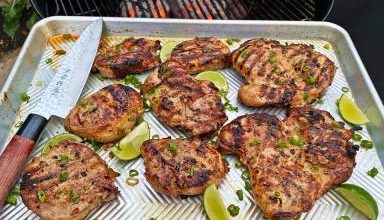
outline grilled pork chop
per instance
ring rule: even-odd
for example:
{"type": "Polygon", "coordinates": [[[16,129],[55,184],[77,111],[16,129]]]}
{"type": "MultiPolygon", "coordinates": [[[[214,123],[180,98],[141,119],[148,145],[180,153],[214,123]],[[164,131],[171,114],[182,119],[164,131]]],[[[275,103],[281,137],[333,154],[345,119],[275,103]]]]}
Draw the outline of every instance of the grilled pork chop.
{"type": "Polygon", "coordinates": [[[145,176],[147,180],[151,185],[155,191],[168,195],[174,196],[181,195],[196,195],[202,193],[207,186],[212,183],[218,185],[228,171],[228,168],[220,153],[211,145],[196,139],[179,139],[171,140],[171,138],[155,139],[145,141],[141,148],[141,155],[143,156],[145,168],[145,176]]]}
{"type": "Polygon", "coordinates": [[[142,91],[145,99],[149,100],[153,111],[162,121],[171,126],[182,130],[186,132],[191,136],[199,136],[208,135],[213,133],[224,124],[227,119],[218,91],[214,84],[208,81],[200,81],[195,79],[191,76],[181,67],[176,63],[171,61],[167,61],[160,66],[159,71],[151,74],[146,80],[143,86],[142,91]]]}
{"type": "Polygon", "coordinates": [[[67,130],[87,139],[102,143],[107,143],[117,141],[126,135],[133,127],[142,115],[144,111],[143,101],[139,93],[130,87],[119,84],[112,84],[83,99],[73,108],[65,119],[64,125],[67,130]]]}
{"type": "Polygon", "coordinates": [[[21,196],[25,205],[43,219],[50,220],[60,219],[61,220],[72,220],[83,219],[93,210],[99,207],[106,202],[115,199],[118,193],[118,189],[113,183],[117,175],[112,169],[108,168],[107,164],[93,151],[84,144],[75,142],[65,141],[39,157],[33,158],[32,162],[27,165],[25,172],[22,178],[21,189],[21,196]]]}
{"type": "Polygon", "coordinates": [[[215,38],[211,37],[204,37],[200,38],[196,37],[195,39],[189,40],[184,41],[175,46],[175,47],[172,51],[170,60],[177,63],[190,74],[195,74],[203,71],[212,70],[222,69],[230,67],[230,51],[228,47],[221,41],[215,38]]]}
{"type": "Polygon", "coordinates": [[[322,96],[324,92],[331,84],[336,71],[336,66],[330,59],[316,51],[312,45],[296,44],[282,45],[278,41],[261,39],[254,39],[245,42],[231,54],[231,60],[235,71],[245,78],[246,84],[240,87],[238,95],[239,101],[248,106],[260,107],[265,106],[287,106],[298,107],[307,105],[313,103],[318,98],[322,96]]]}
{"type": "Polygon", "coordinates": [[[219,148],[239,155],[241,162],[249,169],[252,191],[255,199],[267,217],[273,220],[292,219],[309,210],[317,199],[331,188],[347,180],[351,175],[355,166],[356,149],[349,140],[352,138],[353,132],[344,128],[344,124],[336,121],[327,111],[305,108],[292,108],[287,119],[280,121],[274,116],[263,113],[257,113],[239,117],[222,128],[218,143],[219,148]]]}
{"type": "Polygon", "coordinates": [[[125,40],[121,43],[117,45],[100,52],[95,59],[94,65],[94,69],[97,69],[104,77],[109,78],[119,78],[123,77],[128,74],[135,74],[144,72],[152,69],[156,67],[161,63],[160,59],[157,54],[157,51],[161,48],[160,41],[156,40],[156,41],[143,38],[136,39],[130,38],[125,40]]]}

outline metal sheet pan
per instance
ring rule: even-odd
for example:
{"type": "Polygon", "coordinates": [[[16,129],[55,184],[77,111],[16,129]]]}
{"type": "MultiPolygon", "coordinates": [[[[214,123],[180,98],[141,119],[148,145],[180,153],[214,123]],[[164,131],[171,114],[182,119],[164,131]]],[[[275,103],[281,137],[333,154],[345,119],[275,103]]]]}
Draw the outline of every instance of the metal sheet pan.
{"type": "MultiPolygon", "coordinates": [[[[237,21],[169,20],[134,19],[125,18],[105,18],[104,35],[113,36],[105,38],[103,42],[109,45],[117,43],[121,37],[147,37],[160,39],[163,43],[171,38],[178,40],[200,36],[213,36],[223,39],[231,37],[243,40],[256,37],[262,37],[276,39],[282,42],[292,42],[313,44],[317,50],[326,55],[335,62],[338,68],[334,82],[324,95],[324,103],[315,107],[328,110],[337,120],[341,120],[335,103],[342,93],[341,88],[347,86],[356,101],[372,121],[360,133],[366,139],[371,139],[375,145],[375,149],[359,151],[357,157],[357,165],[352,176],[348,182],[359,185],[370,191],[378,203],[379,209],[384,211],[384,173],[382,165],[384,161],[384,150],[382,144],[384,140],[384,108],[349,36],[343,29],[334,24],[322,22],[237,21]],[[365,173],[373,167],[379,168],[379,175],[375,178],[370,177],[365,173]],[[327,50],[323,46],[327,43],[331,45],[331,49],[327,50]]],[[[65,33],[79,34],[95,18],[79,17],[52,17],[43,20],[36,24],[29,35],[11,72],[0,94],[0,151],[16,130],[15,125],[24,119],[36,102],[39,96],[54,74],[56,68],[60,63],[63,57],[55,57],[50,65],[44,61],[52,56],[54,48],[46,43],[53,35],[65,33]],[[27,90],[32,99],[27,103],[21,103],[20,94],[27,90]]],[[[118,198],[89,214],[88,219],[148,219],[152,217],[159,219],[206,219],[202,203],[202,196],[183,198],[168,197],[154,192],[144,178],[144,166],[141,158],[126,163],[108,157],[108,151],[101,150],[99,154],[115,170],[122,174],[115,182],[121,192],[118,198]],[[134,187],[128,186],[125,182],[129,170],[134,168],[139,171],[140,183],[134,187]]],[[[240,206],[241,212],[235,219],[263,219],[263,214],[254,201],[253,196],[246,191],[244,201],[238,201],[235,191],[244,188],[240,171],[233,167],[238,158],[230,156],[229,161],[231,170],[218,188],[226,205],[233,203],[240,206]]],[[[319,199],[310,211],[302,215],[300,219],[334,219],[342,215],[347,215],[354,219],[364,219],[364,217],[337,194],[331,190],[319,199]]],[[[243,80],[230,69],[221,70],[230,83],[229,97],[232,103],[240,107],[238,112],[227,112],[229,117],[228,122],[240,115],[253,112],[268,112],[281,118],[285,118],[285,108],[264,108],[254,109],[241,106],[237,101],[237,91],[243,80]]],[[[17,206],[6,206],[0,210],[0,219],[39,219],[36,215],[25,207],[20,198],[17,206]]],[[[144,117],[151,125],[151,135],[158,134],[162,137],[170,136],[176,137],[182,134],[160,122],[152,113],[148,111],[144,117]]],[[[64,131],[61,118],[52,118],[43,133],[32,155],[39,155],[42,145],[49,137],[64,131]]],[[[95,75],[90,75],[81,97],[83,97],[113,82],[113,80],[100,81],[95,75]]],[[[67,50],[72,46],[71,42],[57,41],[55,45],[67,50]]],[[[137,76],[142,82],[149,73],[143,73],[137,76]]],[[[378,219],[384,219],[384,215],[382,211],[378,219]]],[[[239,44],[233,44],[230,49],[236,48],[239,44]]]]}

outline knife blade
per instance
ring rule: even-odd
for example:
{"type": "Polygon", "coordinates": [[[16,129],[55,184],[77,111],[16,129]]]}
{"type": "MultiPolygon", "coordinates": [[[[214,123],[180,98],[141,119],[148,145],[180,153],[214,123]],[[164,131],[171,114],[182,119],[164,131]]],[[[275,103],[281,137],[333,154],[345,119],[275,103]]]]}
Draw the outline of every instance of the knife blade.
{"type": "Polygon", "coordinates": [[[99,18],[90,24],[83,32],[67,54],[57,72],[47,87],[43,92],[38,101],[36,106],[27,117],[25,121],[14,137],[10,141],[3,152],[0,156],[0,207],[2,207],[7,196],[20,174],[37,140],[49,119],[53,115],[61,117],[65,117],[76,103],[81,93],[93,64],[93,61],[96,55],[102,31],[103,22],[102,18],[99,18]]]}

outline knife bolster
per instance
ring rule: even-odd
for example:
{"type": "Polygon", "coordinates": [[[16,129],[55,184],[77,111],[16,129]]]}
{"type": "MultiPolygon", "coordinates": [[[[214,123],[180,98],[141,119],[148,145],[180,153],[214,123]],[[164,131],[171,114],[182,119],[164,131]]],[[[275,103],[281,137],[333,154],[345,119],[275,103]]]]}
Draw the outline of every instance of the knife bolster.
{"type": "Polygon", "coordinates": [[[47,119],[42,116],[35,114],[29,114],[26,119],[23,123],[21,127],[17,132],[16,135],[17,135],[33,140],[35,143],[45,126],[48,121],[47,119]]]}

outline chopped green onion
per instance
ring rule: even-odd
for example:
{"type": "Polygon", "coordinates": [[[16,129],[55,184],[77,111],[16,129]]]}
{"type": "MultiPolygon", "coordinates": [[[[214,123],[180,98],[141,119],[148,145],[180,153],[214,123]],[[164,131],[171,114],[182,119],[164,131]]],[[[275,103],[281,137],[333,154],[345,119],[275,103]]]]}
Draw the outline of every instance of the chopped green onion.
{"type": "Polygon", "coordinates": [[[269,62],[272,64],[276,63],[277,61],[277,57],[276,56],[272,56],[269,58],[269,62]]]}
{"type": "Polygon", "coordinates": [[[276,66],[273,71],[278,74],[282,73],[281,72],[281,68],[277,66],[276,66]]]}
{"type": "Polygon", "coordinates": [[[299,136],[295,135],[291,137],[290,136],[289,140],[292,145],[296,146],[300,146],[304,144],[304,143],[300,138],[299,136]]]}
{"type": "Polygon", "coordinates": [[[156,134],[152,136],[152,139],[159,139],[160,138],[159,134],[156,134]]]}
{"type": "Polygon", "coordinates": [[[314,76],[308,76],[307,79],[307,83],[310,85],[314,85],[316,82],[316,80],[314,76]]]}
{"type": "Polygon", "coordinates": [[[66,51],[61,49],[55,51],[55,55],[62,55],[66,54],[66,51]]]}
{"type": "Polygon", "coordinates": [[[65,182],[68,178],[68,174],[69,176],[68,172],[64,171],[60,173],[59,176],[59,181],[61,182],[65,182]]]}
{"type": "Polygon", "coordinates": [[[132,170],[129,170],[129,176],[132,177],[140,175],[138,174],[140,173],[136,170],[134,169],[130,169],[132,170]]]}
{"type": "Polygon", "coordinates": [[[331,49],[330,48],[330,44],[326,43],[328,44],[326,44],[322,47],[327,50],[331,49]]]}
{"type": "Polygon", "coordinates": [[[249,180],[250,179],[250,175],[248,171],[247,170],[243,170],[241,177],[243,180],[249,180]]]}
{"type": "Polygon", "coordinates": [[[45,61],[47,64],[52,63],[53,59],[52,61],[52,58],[47,58],[45,61]]]}
{"type": "Polygon", "coordinates": [[[17,204],[17,197],[12,195],[9,196],[8,195],[5,201],[5,204],[10,204],[8,205],[16,206],[17,204]]]}
{"type": "Polygon", "coordinates": [[[138,78],[133,75],[129,74],[124,78],[123,83],[126,85],[133,85],[135,88],[140,89],[141,89],[143,84],[141,82],[138,78]]]}
{"type": "Polygon", "coordinates": [[[36,81],[35,84],[38,88],[39,87],[43,86],[43,82],[41,81],[36,81]]]}
{"type": "Polygon", "coordinates": [[[131,186],[134,186],[138,184],[139,183],[139,179],[134,177],[130,177],[126,179],[126,183],[131,186]]]}
{"type": "Polygon", "coordinates": [[[231,45],[236,42],[240,42],[241,40],[240,39],[232,38],[228,38],[226,41],[227,44],[230,45],[231,45]]]}
{"type": "Polygon", "coordinates": [[[284,141],[278,141],[277,145],[278,145],[279,148],[286,148],[287,147],[287,143],[284,141]]]}
{"type": "Polygon", "coordinates": [[[241,52],[240,57],[243,58],[247,57],[250,53],[248,50],[245,50],[241,52]]]}
{"type": "Polygon", "coordinates": [[[175,143],[174,142],[170,142],[169,146],[169,150],[174,157],[177,153],[177,147],[175,143]]]}
{"type": "Polygon", "coordinates": [[[59,159],[58,160],[59,166],[65,166],[69,161],[69,157],[65,155],[59,155],[59,159]]]}
{"type": "Polygon", "coordinates": [[[240,208],[239,207],[232,204],[230,205],[229,205],[227,209],[230,215],[233,217],[238,215],[240,211],[240,208]]]}
{"type": "Polygon", "coordinates": [[[97,77],[100,81],[104,81],[106,78],[104,76],[100,75],[97,76],[97,77]]]}
{"type": "Polygon", "coordinates": [[[309,96],[308,92],[306,90],[303,94],[303,100],[306,100],[304,101],[308,100],[309,96]]]}
{"type": "Polygon", "coordinates": [[[15,126],[17,128],[21,127],[23,123],[23,121],[20,121],[16,123],[15,126]]]}
{"type": "Polygon", "coordinates": [[[74,203],[78,203],[79,201],[79,196],[76,192],[72,191],[70,191],[70,197],[72,202],[74,203]]]}
{"type": "Polygon", "coordinates": [[[37,197],[40,203],[41,201],[43,203],[45,201],[46,197],[45,192],[41,190],[40,189],[37,193],[37,197]]]}
{"type": "Polygon", "coordinates": [[[189,177],[192,177],[194,174],[194,170],[196,166],[194,163],[189,170],[189,177]]]}
{"type": "Polygon", "coordinates": [[[360,134],[354,134],[352,138],[354,141],[361,141],[362,137],[360,134]]]}
{"type": "Polygon", "coordinates": [[[98,143],[93,140],[90,142],[92,149],[96,152],[98,152],[102,147],[102,145],[98,143]]]}
{"type": "Polygon", "coordinates": [[[374,146],[373,145],[372,141],[366,140],[362,140],[360,144],[361,147],[366,149],[370,149],[374,146]]]}
{"type": "Polygon", "coordinates": [[[237,168],[241,168],[242,167],[242,163],[239,161],[238,160],[235,164],[236,169],[237,168]]]}
{"type": "Polygon", "coordinates": [[[247,181],[244,181],[245,185],[245,189],[248,191],[252,190],[251,189],[251,184],[249,180],[245,180],[247,181]]]}
{"type": "Polygon", "coordinates": [[[311,70],[311,66],[307,65],[305,65],[302,70],[305,72],[307,72],[311,70]]]}
{"type": "Polygon", "coordinates": [[[375,167],[373,168],[367,172],[368,175],[373,178],[378,174],[378,169],[375,167]]]}
{"type": "Polygon", "coordinates": [[[280,198],[280,192],[276,191],[274,194],[275,199],[276,198],[280,198]]]}
{"type": "Polygon", "coordinates": [[[243,202],[243,191],[242,190],[238,190],[237,189],[236,194],[241,202],[242,200],[243,202]]]}
{"type": "Polygon", "coordinates": [[[252,147],[255,146],[259,145],[261,143],[260,140],[256,139],[254,140],[248,145],[252,147]]]}
{"type": "Polygon", "coordinates": [[[341,91],[342,89],[342,92],[346,92],[345,93],[349,92],[349,88],[347,87],[342,87],[341,91]]]}
{"type": "Polygon", "coordinates": [[[339,216],[341,217],[336,218],[336,220],[351,220],[349,216],[339,216]]]}
{"type": "Polygon", "coordinates": [[[20,96],[22,101],[25,102],[29,102],[30,98],[30,96],[25,92],[23,93],[21,93],[20,96]]]}

